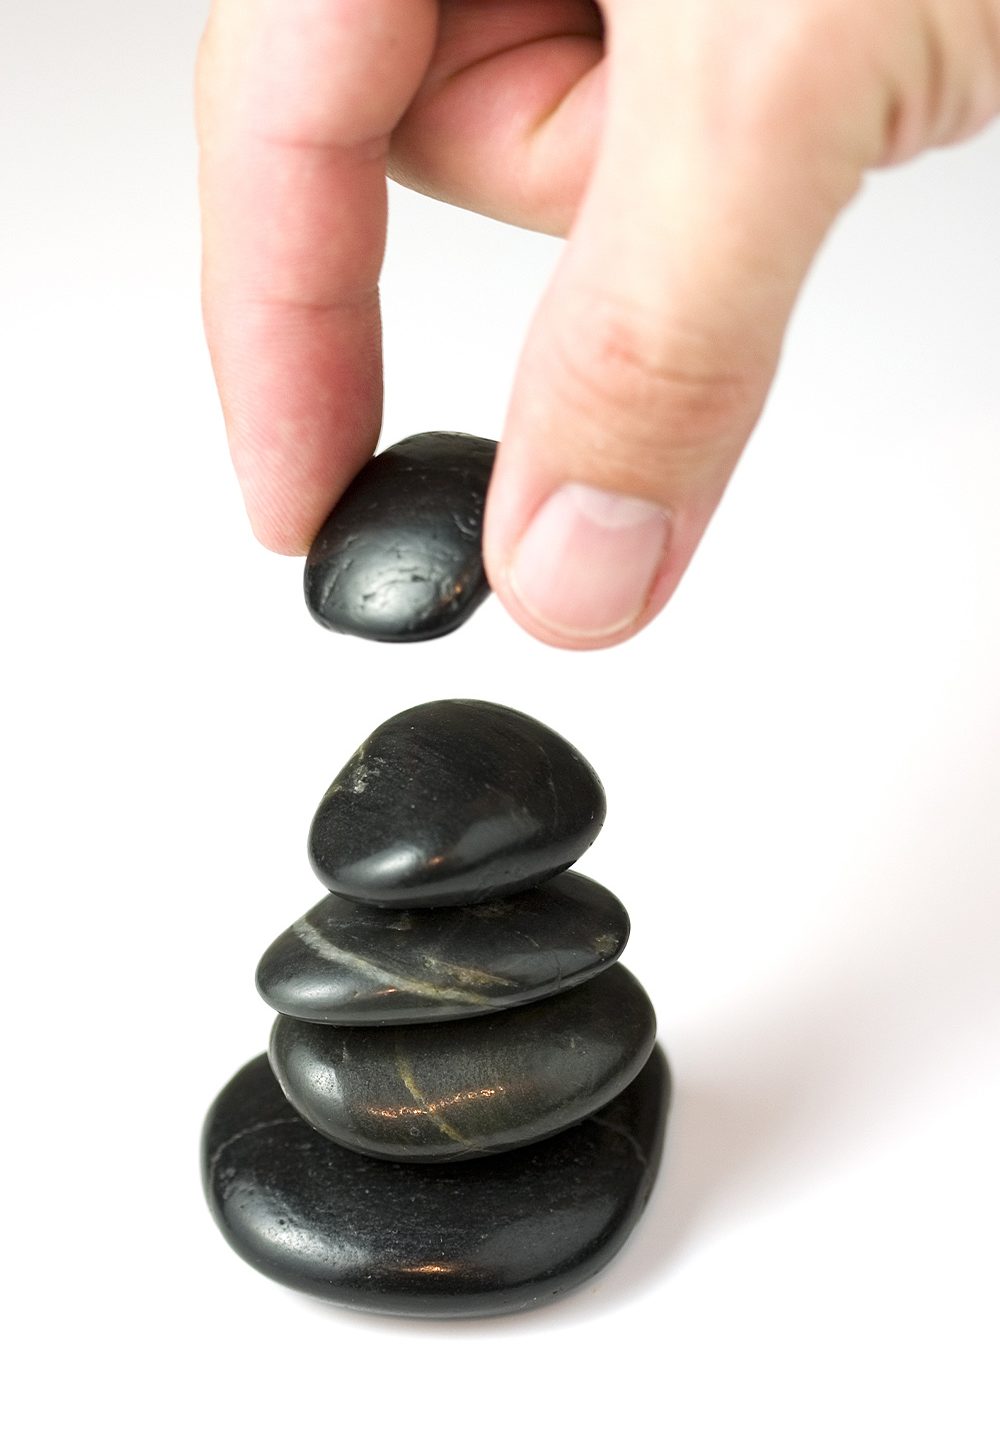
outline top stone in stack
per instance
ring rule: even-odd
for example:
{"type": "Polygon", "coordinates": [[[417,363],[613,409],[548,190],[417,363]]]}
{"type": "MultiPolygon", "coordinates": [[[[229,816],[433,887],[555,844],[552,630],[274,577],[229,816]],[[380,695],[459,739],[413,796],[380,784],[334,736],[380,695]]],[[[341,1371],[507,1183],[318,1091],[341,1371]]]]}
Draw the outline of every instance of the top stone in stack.
{"type": "Polygon", "coordinates": [[[309,839],[311,860],[318,877],[334,894],[379,907],[435,907],[478,903],[535,886],[572,865],[597,837],[607,812],[603,789],[593,769],[569,743],[535,719],[509,708],[473,700],[443,700],[413,708],[385,722],[361,746],[328,789],[314,819],[309,839]]]}

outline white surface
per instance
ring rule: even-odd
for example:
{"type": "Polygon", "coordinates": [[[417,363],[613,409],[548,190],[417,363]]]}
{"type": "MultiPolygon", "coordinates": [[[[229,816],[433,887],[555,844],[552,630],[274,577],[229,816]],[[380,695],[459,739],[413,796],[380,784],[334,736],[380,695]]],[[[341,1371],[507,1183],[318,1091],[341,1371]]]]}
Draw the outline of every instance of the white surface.
{"type": "MultiPolygon", "coordinates": [[[[511,1416],[595,1427],[635,1416],[679,1427],[996,1426],[1000,1177],[1000,757],[1000,344],[1000,132],[872,181],[825,251],[799,310],[774,400],[695,565],[668,613],[631,646],[595,656],[557,653],[530,642],[493,602],[454,638],[404,650],[338,640],[311,623],[299,599],[300,568],[253,546],[230,478],[198,317],[190,61],[203,5],[37,0],[0,18],[5,218],[0,234],[6,651],[5,1058],[5,1284],[23,1341],[5,1385],[20,1425],[333,1424],[506,1425],[511,1416]],[[527,708],[575,740],[605,777],[611,814],[583,867],[618,891],[634,915],[628,962],[653,994],[679,1087],[655,1201],[625,1251],[602,1278],[550,1310],[491,1323],[419,1324],[356,1317],[288,1292],[251,1272],[224,1244],[203,1207],[196,1168],[200,1119],[217,1088],[264,1044],[270,1017],[252,987],[261,948],[318,895],[303,852],[307,821],[328,780],[371,726],[407,704],[462,693],[527,708]]],[[[497,432],[520,339],[557,248],[553,244],[397,193],[385,291],[388,358],[387,440],[436,425],[497,432]]]]}

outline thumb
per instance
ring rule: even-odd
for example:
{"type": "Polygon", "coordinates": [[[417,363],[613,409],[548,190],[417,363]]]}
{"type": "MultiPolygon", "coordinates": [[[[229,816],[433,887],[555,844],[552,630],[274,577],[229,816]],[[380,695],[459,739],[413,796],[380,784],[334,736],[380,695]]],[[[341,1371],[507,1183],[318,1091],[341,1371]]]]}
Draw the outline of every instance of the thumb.
{"type": "Polygon", "coordinates": [[[485,544],[490,581],[512,613],[533,634],[556,645],[586,649],[625,640],[653,617],[677,587],[765,401],[795,296],[827,228],[856,188],[867,159],[855,104],[852,132],[826,117],[844,106],[825,102],[823,83],[793,44],[767,46],[767,36],[659,36],[653,44],[635,21],[645,7],[627,6],[621,29],[608,34],[608,111],[601,149],[566,252],[532,326],[517,377],[490,493],[485,544]]]}

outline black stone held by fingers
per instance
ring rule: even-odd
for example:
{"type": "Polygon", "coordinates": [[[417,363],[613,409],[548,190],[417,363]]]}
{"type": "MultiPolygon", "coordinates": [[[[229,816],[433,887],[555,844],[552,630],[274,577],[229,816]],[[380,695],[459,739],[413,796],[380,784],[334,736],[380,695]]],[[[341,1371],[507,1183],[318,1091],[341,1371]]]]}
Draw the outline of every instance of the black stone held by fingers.
{"type": "Polygon", "coordinates": [[[601,972],[618,958],[629,936],[629,917],[619,900],[601,885],[577,873],[566,872],[529,891],[486,903],[441,909],[378,909],[330,894],[271,943],[257,967],[257,988],[264,1000],[277,1011],[305,1021],[343,1025],[413,1024],[476,1017],[564,991],[601,972]]]}
{"type": "Polygon", "coordinates": [[[405,439],[370,460],[347,488],[313,542],[306,561],[304,583],[307,606],[317,622],[335,631],[387,642],[420,641],[444,635],[459,627],[489,594],[482,558],[482,528],[487,486],[496,454],[496,442],[461,433],[429,432],[405,439]]]}
{"type": "Polygon", "coordinates": [[[313,820],[309,842],[311,863],[320,880],[335,894],[381,907],[447,906],[482,902],[538,885],[575,862],[598,835],[607,810],[603,788],[588,761],[561,736],[531,717],[503,706],[472,700],[443,700],[412,708],[383,723],[359,748],[328,789],[313,820]]]}
{"type": "Polygon", "coordinates": [[[619,965],[565,993],[487,1017],[441,1024],[387,1028],[346,1028],[305,1022],[279,1015],[270,1042],[270,1063],[289,1102],[316,1130],[356,1152],[401,1161],[459,1161],[494,1154],[549,1137],[597,1111],[635,1078],[651,1052],[656,1036],[655,1013],[643,988],[625,968],[619,965]]]}
{"type": "Polygon", "coordinates": [[[202,1174],[210,1210],[231,1247],[257,1270],[285,1285],[355,1310],[420,1317],[467,1317],[506,1313],[546,1305],[591,1277],[612,1259],[639,1219],[655,1180],[670,1092],[669,1069],[658,1046],[636,1079],[597,1114],[547,1141],[479,1161],[429,1166],[378,1161],[344,1149],[313,1130],[286,1102],[263,1054],[244,1067],[222,1091],[207,1116],[202,1142],[202,1174]]]}

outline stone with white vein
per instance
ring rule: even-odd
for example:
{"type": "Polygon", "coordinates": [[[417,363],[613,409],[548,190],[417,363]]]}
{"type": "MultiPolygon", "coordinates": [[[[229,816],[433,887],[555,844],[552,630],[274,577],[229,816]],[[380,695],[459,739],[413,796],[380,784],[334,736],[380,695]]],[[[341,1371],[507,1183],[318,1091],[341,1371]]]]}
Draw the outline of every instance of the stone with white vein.
{"type": "Polygon", "coordinates": [[[564,873],[529,891],[490,902],[463,907],[398,910],[373,908],[330,894],[273,941],[257,967],[257,987],[264,1000],[278,1011],[307,1021],[341,1024],[420,1023],[471,1017],[547,997],[595,976],[619,957],[629,934],[629,918],[618,898],[594,881],[576,873],[564,873]]]}

